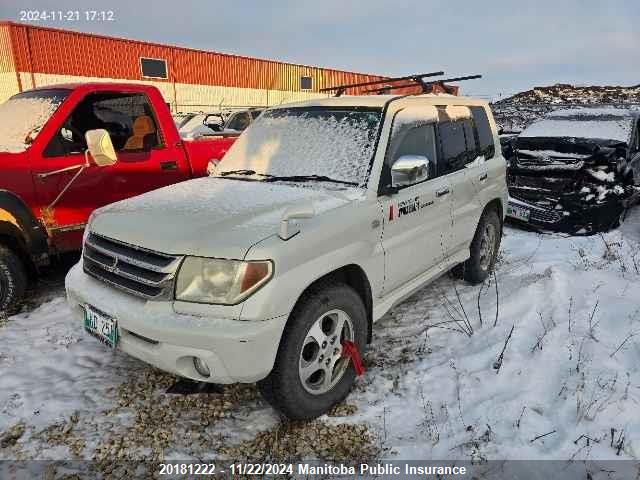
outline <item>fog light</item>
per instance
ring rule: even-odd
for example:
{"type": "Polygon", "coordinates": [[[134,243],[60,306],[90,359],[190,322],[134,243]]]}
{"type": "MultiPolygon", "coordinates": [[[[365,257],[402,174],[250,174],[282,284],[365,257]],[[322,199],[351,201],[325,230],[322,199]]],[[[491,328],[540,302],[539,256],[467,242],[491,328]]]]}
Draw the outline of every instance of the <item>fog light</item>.
{"type": "Polygon", "coordinates": [[[194,357],[193,360],[194,366],[196,370],[201,376],[205,377],[209,377],[210,375],[210,370],[206,363],[201,359],[197,357],[194,357]]]}

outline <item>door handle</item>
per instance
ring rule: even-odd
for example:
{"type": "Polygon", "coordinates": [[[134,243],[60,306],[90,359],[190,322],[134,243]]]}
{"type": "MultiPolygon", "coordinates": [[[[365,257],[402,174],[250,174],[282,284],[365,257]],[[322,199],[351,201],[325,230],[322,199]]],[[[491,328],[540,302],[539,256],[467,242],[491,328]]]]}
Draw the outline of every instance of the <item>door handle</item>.
{"type": "Polygon", "coordinates": [[[167,161],[165,162],[161,162],[160,165],[161,170],[166,171],[173,171],[178,169],[178,166],[176,161],[167,161]]]}
{"type": "Polygon", "coordinates": [[[450,189],[447,187],[435,191],[436,197],[441,197],[446,195],[450,193],[450,189]]]}
{"type": "Polygon", "coordinates": [[[482,182],[486,180],[487,180],[488,176],[488,172],[487,174],[486,172],[480,175],[479,174],[478,180],[482,182]]]}

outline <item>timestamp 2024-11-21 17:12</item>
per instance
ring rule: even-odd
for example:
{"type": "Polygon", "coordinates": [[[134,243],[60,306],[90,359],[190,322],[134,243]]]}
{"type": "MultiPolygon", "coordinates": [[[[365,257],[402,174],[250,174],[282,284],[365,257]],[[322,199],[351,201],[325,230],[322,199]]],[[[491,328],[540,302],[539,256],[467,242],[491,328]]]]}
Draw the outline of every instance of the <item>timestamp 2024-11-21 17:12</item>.
{"type": "Polygon", "coordinates": [[[116,16],[114,10],[20,10],[18,16],[19,21],[24,22],[79,22],[83,21],[88,22],[110,22],[115,20],[116,16]]]}

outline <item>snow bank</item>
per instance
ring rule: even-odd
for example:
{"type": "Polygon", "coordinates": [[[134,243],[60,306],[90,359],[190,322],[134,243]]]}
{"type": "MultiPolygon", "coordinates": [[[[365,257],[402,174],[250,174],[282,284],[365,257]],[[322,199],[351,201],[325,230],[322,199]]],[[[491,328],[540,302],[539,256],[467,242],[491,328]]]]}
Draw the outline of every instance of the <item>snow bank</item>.
{"type": "Polygon", "coordinates": [[[18,153],[26,150],[37,134],[54,112],[61,102],[53,98],[18,97],[10,99],[0,105],[0,151],[18,153]]]}

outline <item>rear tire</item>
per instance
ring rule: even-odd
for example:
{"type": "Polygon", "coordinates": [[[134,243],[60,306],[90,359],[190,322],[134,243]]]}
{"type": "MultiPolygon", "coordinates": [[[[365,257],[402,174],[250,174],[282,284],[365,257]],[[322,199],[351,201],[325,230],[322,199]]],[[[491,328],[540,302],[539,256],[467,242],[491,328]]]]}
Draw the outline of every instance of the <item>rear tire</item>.
{"type": "Polygon", "coordinates": [[[304,420],[316,418],[344,399],[348,394],[355,380],[355,372],[351,361],[340,356],[342,351],[341,340],[349,340],[355,343],[362,355],[366,347],[367,329],[367,317],[365,307],[359,295],[348,285],[325,283],[307,292],[298,303],[290,316],[282,337],[273,370],[258,386],[266,401],[282,414],[292,420],[304,420]]]}
{"type": "Polygon", "coordinates": [[[481,217],[470,247],[470,258],[461,265],[462,272],[458,268],[458,273],[461,273],[464,279],[469,282],[475,284],[483,282],[493,270],[496,260],[500,244],[502,233],[502,223],[495,209],[490,209],[484,211],[481,217]]]}
{"type": "Polygon", "coordinates": [[[21,260],[12,250],[0,244],[0,316],[11,314],[17,306],[19,301],[23,298],[28,282],[27,272],[21,260]]]}

